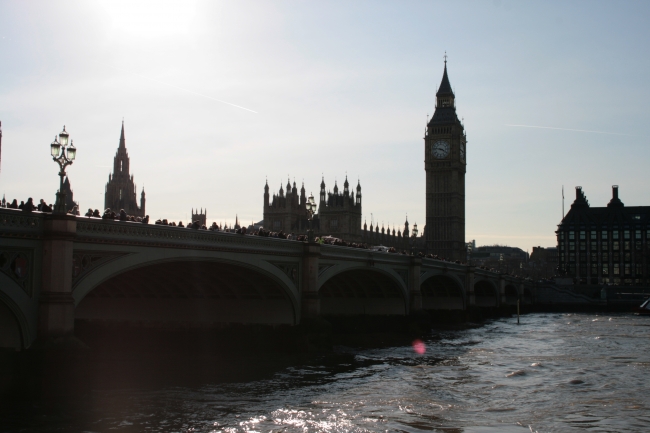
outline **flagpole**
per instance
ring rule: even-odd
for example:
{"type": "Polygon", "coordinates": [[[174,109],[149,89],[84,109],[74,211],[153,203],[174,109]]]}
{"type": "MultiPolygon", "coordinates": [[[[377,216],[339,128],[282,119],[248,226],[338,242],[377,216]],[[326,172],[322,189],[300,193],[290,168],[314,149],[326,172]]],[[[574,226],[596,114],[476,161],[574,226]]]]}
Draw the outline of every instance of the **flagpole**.
{"type": "Polygon", "coordinates": [[[562,184],[562,220],[563,220],[565,215],[564,208],[564,187],[562,184]]]}

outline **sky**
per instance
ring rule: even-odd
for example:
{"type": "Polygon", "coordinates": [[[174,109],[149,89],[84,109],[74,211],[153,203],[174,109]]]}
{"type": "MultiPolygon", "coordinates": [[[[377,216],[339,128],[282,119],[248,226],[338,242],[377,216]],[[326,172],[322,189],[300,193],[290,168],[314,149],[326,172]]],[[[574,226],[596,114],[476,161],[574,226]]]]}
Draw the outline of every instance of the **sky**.
{"type": "Polygon", "coordinates": [[[105,187],[118,145],[122,118],[135,183],[147,193],[146,211],[153,219],[188,220],[191,208],[207,208],[208,222],[260,221],[263,216],[263,189],[267,178],[273,194],[290,179],[317,196],[322,175],[329,191],[347,177],[352,185],[361,180],[363,219],[399,229],[405,220],[425,226],[424,128],[435,107],[435,94],[442,78],[445,51],[459,118],[463,118],[467,135],[466,238],[480,245],[503,244],[531,250],[532,246],[555,246],[555,230],[562,217],[562,186],[567,211],[575,196],[574,186],[582,186],[592,206],[605,206],[611,197],[611,185],[618,184],[625,205],[650,205],[650,133],[648,129],[650,108],[650,2],[614,1],[305,1],[35,1],[25,2],[0,0],[0,119],[3,128],[0,192],[10,199],[44,198],[52,203],[58,186],[58,165],[51,160],[49,145],[64,124],[77,149],[77,160],[67,170],[80,209],[103,208],[105,187]]]}

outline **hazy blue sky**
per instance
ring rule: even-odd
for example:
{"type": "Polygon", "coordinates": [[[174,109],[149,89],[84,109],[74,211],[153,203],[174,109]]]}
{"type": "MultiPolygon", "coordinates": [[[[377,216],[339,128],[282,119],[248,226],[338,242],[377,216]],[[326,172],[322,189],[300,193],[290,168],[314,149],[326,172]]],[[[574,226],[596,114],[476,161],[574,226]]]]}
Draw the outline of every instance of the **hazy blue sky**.
{"type": "Polygon", "coordinates": [[[145,186],[150,217],[187,220],[191,207],[207,207],[209,221],[261,220],[265,178],[274,192],[291,177],[317,195],[322,172],[329,190],[347,174],[354,185],[361,178],[364,219],[402,227],[406,215],[422,228],[425,218],[424,129],[427,115],[433,112],[446,49],[450,80],[455,91],[459,117],[464,117],[468,137],[466,191],[466,235],[480,244],[502,243],[529,249],[534,245],[554,246],[554,231],[561,218],[561,186],[565,185],[567,210],[574,196],[573,186],[582,185],[592,206],[604,206],[610,198],[612,184],[618,184],[625,205],[649,205],[650,2],[596,1],[448,1],[162,2],[146,2],[21,2],[0,1],[0,119],[4,129],[0,191],[10,199],[45,198],[52,203],[58,186],[57,167],[49,155],[49,144],[65,123],[78,150],[78,160],[68,169],[75,196],[82,208],[103,208],[104,189],[118,144],[121,120],[125,119],[127,147],[138,188],[145,186]],[[524,125],[583,130],[587,132],[507,126],[524,125]]]}

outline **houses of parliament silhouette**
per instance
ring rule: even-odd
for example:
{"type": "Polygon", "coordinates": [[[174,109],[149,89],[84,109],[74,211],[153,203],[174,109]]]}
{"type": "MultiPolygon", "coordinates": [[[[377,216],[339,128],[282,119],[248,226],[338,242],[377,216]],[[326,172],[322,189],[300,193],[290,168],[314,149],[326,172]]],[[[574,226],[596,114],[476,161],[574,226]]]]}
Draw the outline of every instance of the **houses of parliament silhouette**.
{"type": "MultiPolygon", "coordinates": [[[[445,55],[443,76],[436,94],[436,102],[434,114],[426,125],[424,139],[424,166],[426,174],[426,224],[422,236],[418,237],[417,224],[411,229],[407,218],[402,229],[380,227],[371,221],[370,228],[362,218],[362,194],[360,182],[352,189],[346,175],[341,191],[336,180],[332,191],[327,191],[324,176],[320,185],[318,213],[314,217],[312,223],[316,236],[330,235],[351,242],[362,242],[403,248],[416,247],[420,250],[453,260],[465,261],[465,181],[467,150],[467,140],[464,128],[456,113],[455,96],[449,80],[445,55]]],[[[295,182],[288,180],[285,190],[282,184],[277,193],[270,194],[268,180],[264,187],[263,217],[262,226],[268,230],[305,235],[309,226],[306,207],[307,200],[304,183],[299,192],[295,182]]],[[[137,202],[137,191],[133,176],[130,172],[130,161],[125,143],[124,122],[122,122],[121,134],[111,174],[105,188],[105,207],[116,211],[122,209],[129,215],[144,217],[146,200],[143,187],[140,196],[140,203],[137,202]]],[[[207,224],[207,212],[192,210],[192,219],[207,224]]]]}
{"type": "MultiPolygon", "coordinates": [[[[417,227],[410,232],[407,218],[403,230],[390,229],[386,232],[382,224],[381,233],[378,225],[368,228],[366,222],[361,229],[362,212],[361,207],[361,187],[359,181],[356,187],[356,194],[350,190],[347,175],[341,193],[335,181],[333,192],[327,192],[324,178],[321,182],[318,213],[313,220],[313,228],[316,235],[330,235],[354,242],[369,242],[402,248],[415,244],[426,252],[451,259],[464,261],[466,257],[465,240],[465,182],[467,147],[467,140],[463,125],[456,114],[455,96],[448,77],[446,55],[443,76],[437,92],[435,112],[426,125],[424,140],[424,162],[426,174],[426,223],[423,240],[417,239],[417,227]]],[[[287,233],[306,233],[308,226],[304,183],[299,194],[295,182],[286,184],[286,194],[281,185],[277,194],[269,195],[268,181],[264,188],[264,228],[276,231],[282,230],[287,233]]]]}

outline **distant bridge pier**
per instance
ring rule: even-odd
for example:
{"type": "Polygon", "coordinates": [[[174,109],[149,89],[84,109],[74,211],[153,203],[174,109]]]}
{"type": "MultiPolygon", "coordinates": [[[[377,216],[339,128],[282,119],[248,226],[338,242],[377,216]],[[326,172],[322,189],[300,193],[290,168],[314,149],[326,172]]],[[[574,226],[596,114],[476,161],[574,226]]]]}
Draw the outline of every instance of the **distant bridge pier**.
{"type": "Polygon", "coordinates": [[[46,216],[44,220],[42,266],[42,283],[38,311],[38,333],[40,338],[45,339],[53,337],[70,336],[74,334],[75,306],[74,299],[72,295],[73,246],[76,234],[77,223],[75,216],[51,214],[46,216]]]}
{"type": "Polygon", "coordinates": [[[409,314],[417,314],[423,310],[423,300],[421,282],[421,270],[422,260],[418,257],[412,256],[409,264],[408,277],[407,279],[408,283],[409,301],[410,305],[409,310],[409,314]]]}
{"type": "Polygon", "coordinates": [[[321,307],[321,303],[319,291],[319,283],[318,279],[319,275],[320,249],[320,245],[308,243],[304,245],[302,261],[302,268],[303,272],[301,280],[301,318],[314,318],[320,316],[321,307]]]}

